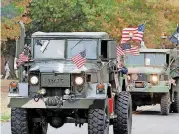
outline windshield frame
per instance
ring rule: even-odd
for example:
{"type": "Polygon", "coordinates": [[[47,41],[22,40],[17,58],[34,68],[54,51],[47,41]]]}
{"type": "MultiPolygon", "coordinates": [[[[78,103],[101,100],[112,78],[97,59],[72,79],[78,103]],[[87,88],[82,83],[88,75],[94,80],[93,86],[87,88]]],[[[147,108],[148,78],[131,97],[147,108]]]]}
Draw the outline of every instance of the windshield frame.
{"type": "MultiPolygon", "coordinates": [[[[66,58],[68,57],[67,54],[68,40],[70,39],[74,40],[72,39],[76,40],[74,39],[83,40],[81,41],[86,40],[95,40],[97,41],[96,52],[96,57],[98,58],[94,59],[85,59],[88,60],[96,60],[98,59],[99,51],[99,47],[100,39],[98,38],[72,38],[56,37],[32,37],[31,40],[31,48],[32,60],[65,60],[69,61],[72,59],[70,58],[66,58]],[[40,41],[40,39],[49,40],[53,39],[56,40],[65,40],[64,53],[64,58],[35,58],[34,55],[35,57],[34,52],[34,47],[35,49],[34,45],[35,45],[34,43],[35,39],[39,39],[40,41]]],[[[48,46],[49,48],[49,45],[48,46]]]]}

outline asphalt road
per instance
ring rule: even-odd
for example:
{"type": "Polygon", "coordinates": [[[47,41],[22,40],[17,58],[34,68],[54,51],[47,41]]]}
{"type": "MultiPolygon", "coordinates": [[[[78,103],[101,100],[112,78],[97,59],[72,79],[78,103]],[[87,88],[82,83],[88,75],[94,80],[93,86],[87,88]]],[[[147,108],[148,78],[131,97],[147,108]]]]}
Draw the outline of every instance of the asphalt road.
{"type": "MultiPolygon", "coordinates": [[[[132,134],[179,134],[179,114],[172,113],[171,112],[169,116],[162,116],[160,113],[160,108],[158,104],[157,106],[153,107],[144,107],[138,108],[137,112],[133,113],[133,125],[132,134]]],[[[87,124],[83,124],[85,125],[81,127],[83,128],[74,127],[76,126],[73,124],[65,124],[62,128],[56,129],[49,127],[48,132],[48,134],[87,134],[87,124]]],[[[11,134],[10,128],[10,124],[9,122],[7,123],[1,123],[1,130],[2,134],[11,134]]],[[[110,134],[113,134],[113,131],[111,126],[110,130],[110,134]]]]}

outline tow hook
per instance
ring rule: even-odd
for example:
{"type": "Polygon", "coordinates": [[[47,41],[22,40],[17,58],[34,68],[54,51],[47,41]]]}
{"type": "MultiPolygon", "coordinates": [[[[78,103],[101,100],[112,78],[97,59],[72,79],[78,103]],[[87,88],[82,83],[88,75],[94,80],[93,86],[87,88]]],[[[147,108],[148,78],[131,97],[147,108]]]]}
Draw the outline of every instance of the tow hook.
{"type": "Polygon", "coordinates": [[[83,124],[82,118],[81,120],[78,116],[75,121],[75,124],[76,128],[79,124],[80,129],[81,127],[84,123],[83,124]]]}
{"type": "Polygon", "coordinates": [[[81,128],[82,125],[83,127],[83,123],[75,123],[76,128],[79,124],[79,128],[81,128]]]}
{"type": "Polygon", "coordinates": [[[36,95],[33,97],[35,102],[38,102],[41,97],[42,99],[42,96],[38,94],[34,94],[36,95]]]}

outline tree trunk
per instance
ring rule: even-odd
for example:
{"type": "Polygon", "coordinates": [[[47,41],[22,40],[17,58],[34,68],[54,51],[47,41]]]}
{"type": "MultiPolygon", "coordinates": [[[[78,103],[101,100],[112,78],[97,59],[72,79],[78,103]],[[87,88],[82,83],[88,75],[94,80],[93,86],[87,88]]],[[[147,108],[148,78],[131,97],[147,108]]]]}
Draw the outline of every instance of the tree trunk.
{"type": "Polygon", "coordinates": [[[14,59],[15,57],[11,55],[10,54],[8,59],[9,61],[10,75],[12,79],[17,79],[15,74],[14,67],[14,59]]]}
{"type": "Polygon", "coordinates": [[[14,67],[14,61],[16,49],[15,40],[8,40],[6,43],[7,46],[6,47],[7,55],[5,56],[6,58],[9,62],[10,73],[10,77],[13,79],[17,79],[15,74],[14,67]]]}

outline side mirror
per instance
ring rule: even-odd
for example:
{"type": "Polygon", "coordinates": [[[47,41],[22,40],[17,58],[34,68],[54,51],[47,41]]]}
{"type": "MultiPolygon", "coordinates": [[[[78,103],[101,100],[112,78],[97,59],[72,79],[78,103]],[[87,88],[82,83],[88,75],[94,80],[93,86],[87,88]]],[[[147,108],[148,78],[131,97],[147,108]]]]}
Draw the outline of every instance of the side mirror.
{"type": "Polygon", "coordinates": [[[176,48],[170,51],[171,54],[171,57],[176,58],[178,57],[179,50],[177,50],[176,48]]]}
{"type": "Polygon", "coordinates": [[[116,50],[117,42],[113,40],[109,40],[107,44],[108,49],[108,53],[107,54],[109,55],[107,55],[109,59],[115,59],[116,57],[116,50]]]}

